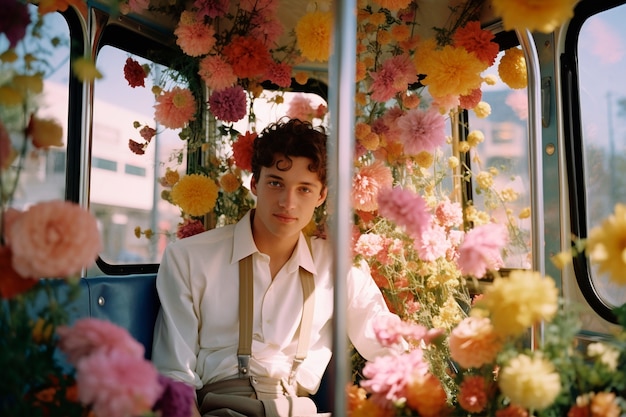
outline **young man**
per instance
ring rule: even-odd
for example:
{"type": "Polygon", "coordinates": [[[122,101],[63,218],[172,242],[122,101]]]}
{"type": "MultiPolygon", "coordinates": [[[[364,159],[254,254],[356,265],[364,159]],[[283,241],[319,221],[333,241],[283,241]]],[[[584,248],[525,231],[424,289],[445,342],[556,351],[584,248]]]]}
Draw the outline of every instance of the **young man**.
{"type": "MultiPolygon", "coordinates": [[[[153,361],[162,373],[192,385],[198,390],[198,401],[194,416],[290,416],[316,414],[316,407],[307,396],[316,392],[332,352],[333,285],[333,256],[330,242],[323,239],[307,238],[301,232],[327,197],[326,174],[326,135],[322,129],[296,119],[268,126],[255,141],[252,162],[251,192],[257,197],[256,208],[247,213],[237,224],[208,231],[173,243],[166,250],[157,276],[157,287],[162,306],[155,328],[153,361]]],[[[369,274],[353,267],[347,278],[348,336],[359,352],[367,359],[386,352],[376,340],[371,323],[379,316],[391,315],[379,290],[369,274]]]]}

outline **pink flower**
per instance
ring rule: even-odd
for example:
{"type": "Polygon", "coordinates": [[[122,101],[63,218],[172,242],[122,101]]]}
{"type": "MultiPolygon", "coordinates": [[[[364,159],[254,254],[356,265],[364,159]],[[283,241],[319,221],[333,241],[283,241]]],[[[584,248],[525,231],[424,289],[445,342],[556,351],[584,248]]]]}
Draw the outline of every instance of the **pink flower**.
{"type": "Polygon", "coordinates": [[[367,233],[359,236],[358,240],[354,246],[355,253],[362,255],[367,258],[374,256],[380,252],[384,250],[384,238],[378,234],[372,233],[367,233]]]}
{"type": "Polygon", "coordinates": [[[225,122],[236,122],[242,119],[247,114],[247,97],[242,87],[237,85],[237,86],[230,87],[217,91],[213,92],[209,98],[209,106],[211,111],[215,116],[216,118],[225,122]]]}
{"type": "Polygon", "coordinates": [[[490,223],[484,225],[478,226],[466,233],[464,239],[459,248],[459,253],[458,266],[463,274],[481,278],[486,274],[487,270],[498,269],[503,265],[503,262],[500,251],[506,244],[508,240],[508,236],[507,231],[504,225],[495,223],[490,223]]]}
{"type": "Polygon", "coordinates": [[[266,77],[269,81],[275,84],[280,87],[289,87],[291,84],[291,73],[292,69],[291,66],[285,63],[273,62],[268,65],[266,77]]]}
{"type": "Polygon", "coordinates": [[[82,268],[90,266],[94,262],[102,248],[99,231],[95,217],[81,207],[74,203],[63,201],[50,201],[35,204],[13,221],[7,231],[7,241],[12,250],[13,256],[13,266],[17,272],[23,276],[42,278],[66,277],[79,272],[82,268]]]}
{"type": "Polygon", "coordinates": [[[195,388],[182,382],[174,380],[160,374],[158,377],[159,384],[163,387],[163,393],[152,409],[155,411],[160,411],[162,416],[169,417],[189,417],[191,414],[191,406],[195,397],[195,388]]]}
{"type": "Polygon", "coordinates": [[[256,38],[263,40],[265,45],[268,46],[275,44],[276,42],[285,31],[284,27],[280,20],[275,18],[275,13],[260,13],[252,16],[251,21],[252,27],[250,31],[250,35],[256,38]]]}
{"type": "Polygon", "coordinates": [[[425,227],[419,235],[415,235],[414,245],[420,257],[423,261],[432,262],[439,258],[444,258],[451,247],[451,245],[442,226],[430,224],[429,227],[425,227]]]}
{"type": "Polygon", "coordinates": [[[362,387],[372,394],[371,400],[382,406],[387,407],[394,401],[406,397],[407,383],[413,380],[415,375],[424,374],[428,373],[428,362],[424,359],[422,350],[418,348],[405,354],[399,355],[387,355],[378,357],[364,366],[363,373],[365,379],[360,382],[362,387]]]}
{"type": "Polygon", "coordinates": [[[426,111],[418,109],[411,109],[403,116],[398,119],[397,123],[400,130],[400,138],[404,145],[405,153],[409,155],[416,155],[423,151],[431,152],[445,143],[445,120],[443,116],[435,110],[426,111]]]}
{"type": "Polygon", "coordinates": [[[386,189],[380,192],[378,197],[379,211],[380,215],[387,218],[400,226],[405,228],[408,234],[412,236],[419,236],[430,224],[431,217],[424,199],[418,194],[400,187],[396,187],[392,189],[386,189]]]}
{"type": "Polygon", "coordinates": [[[177,37],[176,43],[182,49],[184,53],[192,57],[196,57],[208,54],[216,43],[215,32],[214,27],[204,24],[202,20],[197,20],[192,12],[188,11],[182,11],[178,25],[174,32],[177,37]]]}
{"type": "Polygon", "coordinates": [[[125,78],[130,86],[134,88],[140,86],[145,88],[145,82],[146,74],[143,68],[139,63],[139,62],[129,57],[126,61],[123,69],[125,78]]]}
{"type": "Polygon", "coordinates": [[[452,202],[446,198],[438,203],[435,209],[434,213],[438,223],[442,226],[448,229],[448,228],[461,226],[463,223],[463,214],[461,206],[458,202],[452,202]]]}
{"type": "Polygon", "coordinates": [[[458,396],[459,405],[465,410],[471,413],[481,413],[486,407],[489,399],[486,390],[486,384],[484,378],[478,375],[466,376],[460,386],[460,390],[458,396]]]}
{"type": "Polygon", "coordinates": [[[177,232],[177,238],[181,239],[195,235],[204,232],[205,230],[203,223],[199,220],[185,219],[183,223],[178,225],[177,232]]]}
{"type": "Polygon", "coordinates": [[[194,7],[198,9],[197,14],[198,20],[202,21],[206,17],[215,18],[224,16],[228,12],[229,6],[229,0],[194,0],[194,7]]]}
{"type": "Polygon", "coordinates": [[[384,165],[383,161],[377,160],[371,164],[361,167],[353,179],[352,186],[352,202],[355,209],[359,210],[372,212],[378,209],[378,196],[383,190],[392,188],[393,182],[393,177],[390,168],[384,165]]]}
{"type": "Polygon", "coordinates": [[[140,13],[148,9],[149,5],[149,0],[129,0],[129,7],[132,12],[136,13],[140,13]]]}
{"type": "Polygon", "coordinates": [[[83,404],[92,406],[93,411],[97,416],[116,417],[129,417],[143,415],[151,410],[165,388],[159,383],[157,369],[150,362],[120,350],[104,351],[100,350],[82,359],[77,365],[76,379],[78,386],[78,398],[83,404]]]}
{"type": "Polygon", "coordinates": [[[156,131],[155,129],[148,126],[144,126],[139,130],[140,135],[146,142],[150,142],[152,138],[156,135],[156,131]]]}
{"type": "Polygon", "coordinates": [[[232,66],[219,56],[214,55],[210,55],[205,57],[200,61],[198,73],[203,80],[211,90],[217,91],[234,85],[237,81],[237,77],[234,73],[232,66]]]}
{"type": "Polygon", "coordinates": [[[289,106],[286,112],[286,114],[289,118],[302,120],[305,121],[310,121],[313,119],[316,112],[312,105],[311,100],[303,94],[295,94],[289,103],[289,106]]]}
{"type": "Polygon", "coordinates": [[[418,342],[423,340],[424,342],[429,343],[436,337],[440,336],[443,333],[437,329],[428,330],[427,328],[414,322],[402,321],[399,317],[395,316],[387,316],[379,318],[374,322],[373,327],[377,340],[385,347],[390,347],[395,345],[406,339],[418,342]]]}
{"type": "Polygon", "coordinates": [[[391,99],[396,93],[406,90],[408,85],[417,82],[417,77],[415,67],[409,56],[405,55],[398,55],[390,58],[385,61],[379,71],[370,73],[373,80],[370,89],[372,99],[379,102],[385,102],[391,99]]]}
{"type": "Polygon", "coordinates": [[[157,97],[155,107],[155,119],[164,126],[172,129],[183,128],[190,120],[195,120],[196,102],[190,90],[186,88],[174,87],[171,91],[167,91],[157,97]]]}
{"type": "Polygon", "coordinates": [[[502,347],[502,343],[494,330],[489,318],[483,317],[474,317],[470,316],[461,321],[452,331],[449,337],[449,343],[451,358],[464,368],[478,368],[495,360],[496,356],[502,347]]]}
{"type": "Polygon", "coordinates": [[[57,332],[59,336],[59,347],[65,354],[71,364],[77,365],[80,360],[100,350],[107,352],[114,350],[122,351],[137,358],[143,358],[144,354],[144,347],[131,336],[126,329],[116,325],[108,321],[92,318],[78,319],[72,327],[64,326],[58,327],[57,332]]]}

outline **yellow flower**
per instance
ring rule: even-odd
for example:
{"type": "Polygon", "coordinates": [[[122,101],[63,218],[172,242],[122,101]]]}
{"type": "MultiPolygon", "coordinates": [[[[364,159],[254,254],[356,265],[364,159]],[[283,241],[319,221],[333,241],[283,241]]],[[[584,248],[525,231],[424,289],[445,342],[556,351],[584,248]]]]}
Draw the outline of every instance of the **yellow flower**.
{"type": "Polygon", "coordinates": [[[171,198],[173,203],[181,208],[183,212],[195,217],[203,215],[214,209],[218,195],[218,188],[214,181],[205,175],[197,174],[191,174],[183,177],[175,184],[171,191],[171,198]]]}
{"type": "Polygon", "coordinates": [[[482,132],[478,130],[474,130],[469,133],[467,137],[467,141],[470,146],[470,147],[474,147],[483,142],[485,138],[483,133],[482,132]]]}
{"type": "Polygon", "coordinates": [[[520,48],[515,47],[507,49],[502,57],[498,66],[498,74],[503,82],[513,89],[522,89],[527,87],[527,71],[525,59],[523,52],[520,48]]]}
{"type": "Polygon", "coordinates": [[[33,117],[30,122],[28,128],[28,132],[32,140],[33,145],[37,148],[48,148],[52,146],[61,147],[63,146],[63,128],[59,122],[53,119],[42,119],[37,117],[33,117]]]}
{"type": "Polygon", "coordinates": [[[426,151],[422,151],[414,157],[415,162],[421,167],[423,168],[427,168],[431,167],[434,161],[434,157],[431,153],[426,151]]]}
{"type": "Polygon", "coordinates": [[[305,85],[308,81],[309,77],[308,73],[307,73],[303,71],[299,71],[295,73],[294,76],[296,82],[301,85],[305,85]]]}
{"type": "Polygon", "coordinates": [[[572,262],[572,255],[571,251],[562,251],[555,255],[550,258],[553,264],[561,271],[564,267],[572,262]]]}
{"type": "Polygon", "coordinates": [[[448,45],[440,49],[432,50],[433,44],[425,41],[418,49],[414,57],[414,61],[418,72],[426,75],[425,79],[421,80],[422,84],[427,85],[430,93],[435,98],[449,96],[467,95],[473,90],[479,88],[482,82],[481,72],[486,69],[486,65],[475,56],[463,48],[458,48],[448,45]]]}
{"type": "Polygon", "coordinates": [[[553,280],[549,277],[542,277],[540,273],[533,271],[513,270],[507,278],[497,277],[486,290],[480,305],[488,310],[495,330],[503,336],[516,336],[521,334],[529,327],[542,320],[551,320],[557,312],[558,291],[553,280]]]}
{"type": "Polygon", "coordinates": [[[486,171],[482,171],[476,175],[475,179],[479,189],[487,190],[493,186],[493,181],[494,183],[493,177],[491,173],[486,171]]]}
{"type": "Polygon", "coordinates": [[[236,191],[242,184],[240,180],[236,175],[231,172],[228,172],[221,176],[220,181],[220,185],[225,192],[230,193],[236,191]]]}
{"type": "Polygon", "coordinates": [[[452,156],[448,158],[448,167],[451,169],[456,169],[459,165],[460,162],[458,158],[454,156],[452,156]]]}
{"type": "Polygon", "coordinates": [[[598,273],[608,273],[611,281],[618,284],[626,284],[626,205],[622,204],[617,204],[613,214],[604,220],[601,225],[594,227],[590,232],[587,242],[587,249],[591,261],[597,263],[599,267],[598,273]]]}
{"type": "Polygon", "coordinates": [[[330,12],[314,11],[303,16],[296,26],[295,31],[298,45],[303,56],[304,57],[313,61],[327,61],[330,53],[331,38],[332,32],[332,16],[330,12]]]}
{"type": "Polygon", "coordinates": [[[171,187],[175,185],[180,179],[180,175],[177,170],[172,170],[169,166],[166,170],[164,177],[163,176],[164,185],[171,187]]]}
{"type": "Polygon", "coordinates": [[[524,207],[520,212],[518,216],[519,219],[526,219],[530,217],[531,215],[531,211],[530,207],[524,207]]]}
{"type": "Polygon", "coordinates": [[[617,367],[620,354],[619,350],[607,344],[600,342],[595,342],[597,343],[592,343],[587,346],[587,352],[588,356],[592,358],[596,358],[602,363],[607,366],[610,371],[613,372],[615,371],[617,367]]]}
{"type": "Polygon", "coordinates": [[[19,105],[23,103],[24,99],[23,94],[19,90],[12,86],[6,85],[0,87],[0,105],[9,106],[19,105]]]}
{"type": "Polygon", "coordinates": [[[15,62],[18,58],[18,56],[14,49],[10,49],[0,54],[0,61],[4,62],[5,63],[11,63],[15,62]]]}
{"type": "Polygon", "coordinates": [[[555,400],[561,389],[560,376],[556,371],[553,364],[539,355],[532,357],[522,354],[520,354],[503,367],[499,374],[499,384],[502,391],[513,403],[532,410],[542,410],[550,406],[555,400]]]}
{"type": "Polygon", "coordinates": [[[16,75],[13,79],[12,84],[16,87],[22,91],[26,91],[35,94],[39,94],[43,92],[43,79],[40,73],[35,75],[16,75]]]}
{"type": "Polygon", "coordinates": [[[489,74],[484,77],[484,81],[486,84],[491,86],[496,85],[497,81],[497,79],[494,74],[489,74]]]}
{"type": "Polygon", "coordinates": [[[101,79],[103,76],[97,69],[94,62],[90,58],[82,57],[76,59],[72,64],[73,74],[82,82],[90,82],[96,79],[101,79]]]}
{"type": "Polygon", "coordinates": [[[491,108],[489,104],[487,102],[481,101],[473,108],[473,110],[475,114],[478,118],[485,118],[491,114],[491,108]]]}
{"type": "Polygon", "coordinates": [[[532,31],[536,30],[545,33],[549,33],[562,24],[566,20],[573,17],[573,9],[578,0],[552,0],[548,1],[510,0],[492,0],[492,5],[496,15],[501,16],[505,30],[526,29],[532,31]]]}
{"type": "Polygon", "coordinates": [[[141,228],[138,226],[137,225],[134,229],[134,235],[137,237],[135,238],[140,238],[141,234],[141,228]]]}

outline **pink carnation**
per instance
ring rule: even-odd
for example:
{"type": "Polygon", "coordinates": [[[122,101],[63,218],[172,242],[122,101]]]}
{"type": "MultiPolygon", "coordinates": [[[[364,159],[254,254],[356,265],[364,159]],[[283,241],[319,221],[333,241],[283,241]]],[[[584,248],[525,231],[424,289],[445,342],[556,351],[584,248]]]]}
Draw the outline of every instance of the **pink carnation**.
{"type": "Polygon", "coordinates": [[[416,155],[423,151],[432,152],[438,147],[444,144],[446,139],[445,130],[445,119],[440,113],[433,109],[426,111],[417,108],[407,111],[405,115],[399,118],[397,122],[400,133],[400,139],[404,145],[405,153],[409,155],[416,155]]]}
{"type": "Polygon", "coordinates": [[[120,350],[105,351],[101,350],[82,359],[77,365],[76,379],[78,387],[78,397],[81,403],[92,406],[93,411],[97,416],[116,417],[126,417],[143,415],[150,412],[165,388],[159,383],[159,374],[152,363],[144,359],[120,350]]]}
{"type": "Polygon", "coordinates": [[[385,102],[391,99],[396,93],[407,90],[409,84],[417,82],[417,77],[415,67],[409,56],[405,55],[397,55],[386,60],[378,71],[370,74],[373,80],[370,89],[372,99],[379,102],[385,102]]]}
{"type": "Polygon", "coordinates": [[[296,94],[290,101],[286,114],[289,118],[302,120],[305,121],[311,121],[316,113],[312,106],[311,100],[303,94],[296,94]]]}
{"type": "Polygon", "coordinates": [[[451,332],[449,338],[449,345],[451,358],[464,368],[478,368],[495,360],[496,356],[501,348],[502,343],[496,334],[489,318],[483,317],[473,317],[469,316],[462,321],[451,332]]]}
{"type": "Polygon", "coordinates": [[[507,230],[504,225],[495,223],[490,223],[484,225],[478,226],[466,233],[464,239],[459,248],[459,253],[458,266],[463,274],[473,276],[477,278],[482,278],[488,270],[494,270],[498,269],[504,264],[501,255],[501,250],[506,244],[508,240],[507,230]]]}
{"type": "Polygon", "coordinates": [[[434,213],[438,223],[445,228],[449,228],[461,226],[463,223],[463,214],[461,206],[458,202],[451,202],[448,198],[439,202],[435,209],[434,213]]]}
{"type": "Polygon", "coordinates": [[[127,330],[108,321],[92,318],[86,318],[77,320],[72,327],[64,326],[58,327],[57,332],[59,336],[59,347],[65,354],[71,364],[77,365],[80,360],[98,351],[102,350],[108,352],[114,350],[119,350],[138,358],[143,358],[144,352],[144,347],[131,336],[127,330]]]}
{"type": "Polygon", "coordinates": [[[451,247],[451,245],[442,226],[432,224],[428,227],[423,228],[421,233],[415,237],[414,245],[421,260],[429,262],[432,262],[439,258],[444,258],[451,247]]]}
{"type": "Polygon", "coordinates": [[[247,114],[247,99],[246,94],[241,86],[234,86],[213,92],[209,98],[209,104],[211,112],[215,115],[216,118],[225,122],[236,122],[242,119],[247,114]]]}
{"type": "Polygon", "coordinates": [[[383,237],[377,234],[373,233],[367,233],[359,236],[357,241],[354,246],[355,253],[359,254],[367,258],[372,257],[384,250],[384,243],[385,241],[383,237]]]}
{"type": "Polygon", "coordinates": [[[394,222],[398,225],[405,228],[408,234],[412,236],[419,236],[430,224],[431,217],[424,199],[418,194],[400,187],[381,191],[378,196],[379,212],[381,216],[385,217],[394,222]]]}
{"type": "Polygon", "coordinates": [[[154,106],[155,110],[155,119],[164,126],[172,129],[183,128],[190,121],[195,119],[196,106],[196,102],[190,90],[186,88],[174,87],[171,91],[167,91],[156,98],[157,104],[154,106]]]}
{"type": "Polygon", "coordinates": [[[174,32],[177,38],[176,43],[182,49],[184,53],[192,57],[196,57],[208,54],[216,43],[215,32],[214,27],[204,24],[202,20],[197,20],[191,11],[183,11],[177,27],[174,32]]]}
{"type": "Polygon", "coordinates": [[[75,203],[64,201],[50,201],[35,204],[15,219],[7,230],[7,241],[12,251],[13,257],[12,261],[15,271],[23,276],[41,278],[64,278],[77,273],[94,262],[102,248],[101,241],[96,219],[93,215],[75,203]]]}
{"type": "Polygon", "coordinates": [[[203,80],[211,90],[217,91],[234,85],[237,81],[237,77],[234,73],[232,66],[224,60],[221,56],[209,55],[201,60],[199,64],[199,69],[198,73],[203,80]]]}
{"type": "Polygon", "coordinates": [[[392,188],[393,182],[393,177],[390,168],[384,165],[383,161],[377,160],[370,165],[364,166],[356,173],[352,183],[352,200],[354,208],[358,210],[371,212],[378,209],[378,196],[383,190],[392,188]]]}

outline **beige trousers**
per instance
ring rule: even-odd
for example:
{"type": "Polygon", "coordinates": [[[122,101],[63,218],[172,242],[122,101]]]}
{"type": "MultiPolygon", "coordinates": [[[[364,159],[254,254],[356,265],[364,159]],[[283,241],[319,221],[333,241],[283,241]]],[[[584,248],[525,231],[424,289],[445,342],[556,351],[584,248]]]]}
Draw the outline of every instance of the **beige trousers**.
{"type": "Polygon", "coordinates": [[[307,396],[297,396],[278,379],[263,377],[251,377],[247,379],[234,379],[208,384],[197,392],[200,413],[204,417],[299,417],[320,416],[324,414],[318,414],[314,402],[307,396]]]}

